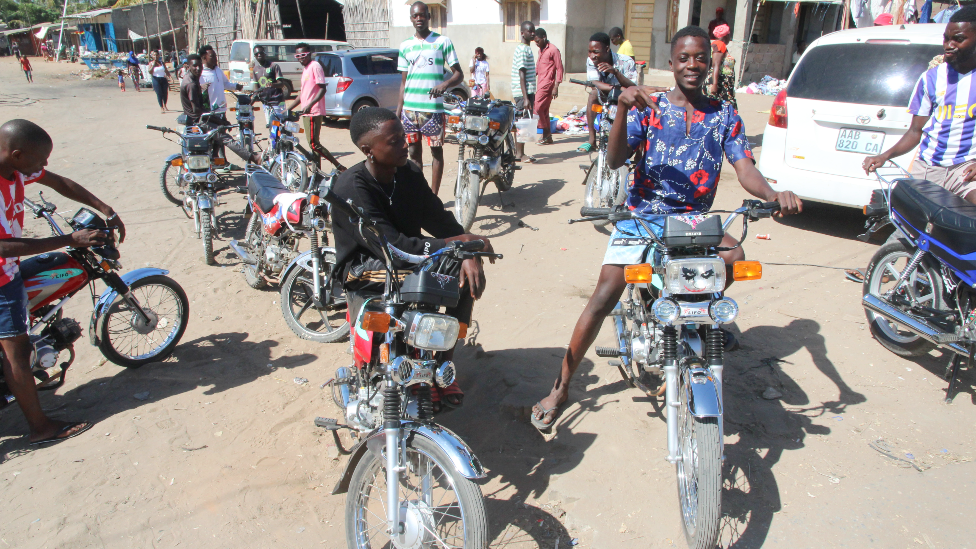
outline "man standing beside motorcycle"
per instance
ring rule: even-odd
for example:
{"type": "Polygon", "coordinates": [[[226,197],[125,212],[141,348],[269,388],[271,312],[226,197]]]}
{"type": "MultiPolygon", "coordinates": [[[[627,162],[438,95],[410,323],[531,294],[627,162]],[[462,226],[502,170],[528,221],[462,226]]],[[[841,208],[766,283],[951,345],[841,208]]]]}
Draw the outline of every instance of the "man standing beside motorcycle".
{"type": "Polygon", "coordinates": [[[3,206],[0,216],[0,319],[0,345],[3,351],[3,371],[5,380],[26,418],[30,429],[29,442],[33,445],[56,442],[79,435],[92,427],[91,422],[67,422],[51,419],[45,415],[40,405],[34,378],[31,371],[31,356],[33,349],[28,333],[28,297],[19,269],[19,257],[50,252],[67,246],[84,247],[103,245],[113,240],[109,232],[97,230],[79,230],[67,235],[44,238],[22,238],[25,185],[37,182],[51,188],[67,198],[89,206],[105,215],[107,226],[118,229],[120,243],[125,238],[125,227],[114,210],[75,182],[44,170],[54,145],[50,135],[39,126],[27,120],[15,119],[0,125],[0,196],[3,206]]]}
{"type": "MultiPolygon", "coordinates": [[[[734,167],[739,182],[746,191],[757,197],[781,204],[781,215],[794,214],[802,210],[801,201],[790,191],[776,193],[756,168],[741,119],[729,103],[711,99],[703,95],[702,84],[708,75],[711,56],[711,46],[707,32],[694,25],[677,31],[671,41],[671,66],[677,86],[667,92],[648,94],[645,89],[635,86],[625,89],[618,102],[619,114],[615,119],[609,136],[608,163],[612,169],[619,168],[641,146],[635,172],[635,179],[627,200],[627,207],[639,214],[660,234],[665,216],[704,214],[710,210],[716,192],[724,155],[734,167]]],[[[549,430],[568,398],[569,384],[585,353],[593,343],[604,320],[619,300],[626,286],[624,271],[626,265],[640,264],[646,247],[641,226],[634,220],[617,223],[610,240],[596,287],[576,325],[557,380],[550,394],[534,406],[531,421],[540,430],[549,430]]],[[[740,247],[719,254],[728,265],[745,257],[740,247]]],[[[737,246],[737,240],[726,233],[721,247],[737,246]]],[[[727,332],[726,348],[735,344],[731,334],[727,332]]],[[[732,269],[727,269],[727,285],[731,283],[732,269]]]]}
{"type": "MultiPolygon", "coordinates": [[[[231,83],[218,65],[218,59],[214,48],[210,45],[203,45],[199,51],[203,65],[199,78],[199,83],[207,99],[209,111],[213,114],[207,117],[207,121],[204,125],[210,130],[220,126],[231,126],[226,117],[227,104],[224,91],[241,91],[244,85],[231,83]]],[[[260,155],[256,153],[252,155],[238,145],[235,139],[225,132],[222,132],[218,140],[220,149],[228,148],[246,162],[260,164],[260,155]]],[[[234,167],[229,164],[214,170],[227,173],[234,167]]]]}
{"type": "MultiPolygon", "coordinates": [[[[265,106],[277,106],[286,100],[285,93],[286,83],[282,80],[283,76],[282,70],[278,64],[268,59],[264,46],[258,45],[253,48],[253,55],[254,61],[251,67],[251,79],[261,87],[256,96],[265,106]]],[[[266,127],[270,127],[270,109],[265,108],[264,112],[266,127]]]]}
{"type": "Polygon", "coordinates": [[[327,83],[323,66],[312,57],[311,48],[307,43],[298,43],[295,48],[295,57],[304,68],[302,73],[299,96],[288,106],[288,110],[293,110],[300,106],[301,110],[303,125],[311,152],[317,167],[321,167],[321,158],[325,158],[335,166],[340,173],[347,169],[321,143],[321,130],[326,112],[324,96],[326,92],[327,83]]]}
{"type": "MultiPolygon", "coordinates": [[[[484,252],[494,253],[488,237],[467,234],[428,185],[421,168],[409,160],[409,150],[404,127],[395,114],[385,108],[371,107],[359,111],[350,121],[350,133],[353,142],[367,158],[340,175],[332,190],[341,198],[350,199],[370,217],[392,246],[409,254],[428,255],[454,241],[468,242],[481,239],[484,243],[484,252]],[[433,237],[424,237],[421,230],[433,237]]],[[[384,280],[383,260],[377,252],[377,243],[364,240],[356,223],[343,215],[335,215],[333,222],[336,251],[336,273],[345,286],[350,320],[354,323],[366,299],[377,292],[376,280],[384,280]]],[[[446,311],[466,327],[470,322],[474,300],[479,299],[485,287],[485,276],[480,258],[465,260],[460,267],[461,298],[457,306],[446,311]]],[[[441,404],[452,408],[462,405],[463,394],[456,382],[444,389],[437,388],[442,393],[439,404],[435,399],[435,412],[441,404]]],[[[445,353],[444,360],[452,360],[453,349],[445,353]]],[[[394,267],[406,267],[395,260],[394,267]]]]}

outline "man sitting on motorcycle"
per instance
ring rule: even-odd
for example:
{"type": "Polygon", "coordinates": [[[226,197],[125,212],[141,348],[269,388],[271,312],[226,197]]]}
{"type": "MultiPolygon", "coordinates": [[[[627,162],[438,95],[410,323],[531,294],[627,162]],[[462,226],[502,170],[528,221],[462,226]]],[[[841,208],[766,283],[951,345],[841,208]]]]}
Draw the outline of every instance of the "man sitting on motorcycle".
{"type": "MultiPolygon", "coordinates": [[[[493,251],[488,237],[467,234],[430,188],[421,168],[409,160],[405,129],[393,111],[381,108],[366,108],[358,112],[350,121],[350,133],[353,142],[367,158],[340,175],[332,190],[343,199],[350,199],[373,220],[392,246],[410,254],[427,255],[455,241],[483,240],[485,252],[493,251]],[[423,237],[422,230],[433,236],[423,237]]],[[[355,322],[360,309],[367,298],[382,291],[384,276],[384,262],[376,242],[363,240],[357,223],[342,215],[336,215],[333,220],[336,251],[336,272],[346,291],[350,321],[355,322]]],[[[470,323],[474,300],[480,298],[486,283],[481,260],[467,259],[460,266],[460,285],[463,291],[458,305],[446,312],[466,326],[470,323]]],[[[453,408],[461,405],[463,394],[456,383],[445,389],[439,389],[442,398],[435,397],[435,411],[440,410],[440,404],[453,408]]],[[[407,270],[411,266],[394,258],[394,268],[407,270]]],[[[445,353],[444,360],[453,358],[453,349],[445,353]]]]}
{"type": "MultiPolygon", "coordinates": [[[[801,202],[791,191],[776,193],[756,168],[741,119],[730,103],[707,98],[701,90],[709,71],[711,47],[707,32],[694,25],[677,31],[672,40],[670,65],[677,85],[668,92],[648,94],[645,89],[636,86],[625,89],[618,102],[618,112],[627,114],[616,118],[609,134],[607,160],[611,169],[617,169],[639,148],[634,181],[627,202],[628,209],[640,214],[660,237],[665,216],[681,214],[692,216],[710,211],[725,155],[733,166],[740,184],[752,195],[781,204],[781,216],[801,211],[801,202]]],[[[568,399],[569,383],[585,353],[594,341],[604,320],[619,300],[625,287],[624,266],[642,263],[644,229],[634,220],[617,223],[610,240],[596,288],[576,325],[557,380],[551,393],[533,407],[532,422],[538,429],[549,429],[556,419],[557,411],[568,399]]],[[[745,257],[741,247],[719,254],[728,265],[745,257]]],[[[732,247],[739,243],[726,233],[721,246],[732,247]]],[[[734,347],[734,339],[727,331],[726,348],[734,347]]],[[[731,267],[727,272],[727,285],[731,283],[731,267]]]]}
{"type": "Polygon", "coordinates": [[[65,197],[91,207],[104,215],[108,226],[118,229],[121,243],[125,236],[125,227],[114,210],[75,182],[44,170],[54,145],[50,135],[39,126],[27,120],[15,119],[0,125],[0,196],[3,206],[0,230],[0,346],[3,352],[3,366],[4,380],[26,417],[30,429],[29,442],[34,445],[59,441],[76,436],[91,428],[91,422],[67,422],[51,419],[42,412],[31,368],[32,345],[28,333],[28,302],[26,289],[19,270],[19,256],[45,253],[68,246],[83,247],[103,245],[112,240],[109,233],[98,230],[79,230],[67,235],[44,238],[23,238],[25,184],[39,183],[53,189],[65,197]]]}

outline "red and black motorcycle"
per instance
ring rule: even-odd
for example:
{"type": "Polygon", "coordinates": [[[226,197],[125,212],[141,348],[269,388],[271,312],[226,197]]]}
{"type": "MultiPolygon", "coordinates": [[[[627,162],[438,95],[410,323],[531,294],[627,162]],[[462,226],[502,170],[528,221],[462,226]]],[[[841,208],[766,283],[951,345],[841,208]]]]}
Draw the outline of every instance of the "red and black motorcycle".
{"type": "MultiPolygon", "coordinates": [[[[168,271],[155,268],[142,268],[120,275],[119,250],[110,244],[91,248],[67,248],[63,251],[36,255],[20,262],[20,271],[27,291],[30,312],[29,333],[33,348],[31,367],[39,390],[54,390],[63,385],[66,372],[76,356],[72,344],[82,336],[82,328],[78,321],[63,316],[63,306],[87,284],[90,288],[94,308],[89,325],[90,340],[111,362],[128,367],[138,367],[150,362],[159,361],[170,354],[183,336],[188,320],[188,300],[182,287],[166,275],[168,271]],[[108,287],[96,298],[94,283],[101,279],[108,287]],[[58,364],[61,351],[69,352],[68,359],[58,364]]],[[[110,230],[103,219],[87,208],[81,208],[68,223],[73,230],[89,229],[110,230]]],[[[37,217],[46,219],[55,235],[65,235],[54,217],[56,206],[40,197],[38,204],[26,199],[24,203],[37,217]]],[[[15,400],[0,374],[0,408],[15,400]]]]}

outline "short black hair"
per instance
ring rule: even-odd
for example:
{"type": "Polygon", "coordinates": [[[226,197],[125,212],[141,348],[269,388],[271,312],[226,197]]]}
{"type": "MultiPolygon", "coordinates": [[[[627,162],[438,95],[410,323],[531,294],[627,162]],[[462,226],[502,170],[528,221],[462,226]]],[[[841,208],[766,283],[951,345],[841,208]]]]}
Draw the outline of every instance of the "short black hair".
{"type": "Polygon", "coordinates": [[[394,112],[386,108],[374,107],[366,107],[358,111],[352,118],[350,122],[350,135],[353,143],[359,147],[363,138],[370,133],[386,122],[398,120],[394,112]]]}
{"type": "Polygon", "coordinates": [[[35,123],[25,119],[13,119],[0,126],[0,149],[15,150],[23,150],[40,146],[53,146],[53,141],[51,137],[45,130],[35,123]]]}
{"type": "Polygon", "coordinates": [[[265,51],[265,49],[263,45],[255,45],[253,49],[254,52],[257,52],[258,50],[265,51]]]}
{"type": "Polygon", "coordinates": [[[304,42],[299,43],[295,45],[295,49],[296,53],[299,49],[304,49],[310,52],[311,48],[309,44],[304,42]]]}
{"type": "Polygon", "coordinates": [[[976,24],[976,6],[966,6],[955,12],[950,18],[949,23],[961,23],[963,22],[972,24],[976,24]]]}
{"type": "Polygon", "coordinates": [[[185,63],[190,64],[194,61],[194,60],[199,61],[202,63],[202,59],[200,55],[195,53],[190,53],[186,58],[186,59],[185,63]]]}
{"type": "Polygon", "coordinates": [[[540,36],[544,38],[547,38],[547,33],[545,29],[540,27],[536,27],[535,32],[536,36],[540,36]]]}
{"type": "Polygon", "coordinates": [[[591,35],[588,42],[600,42],[608,48],[610,47],[611,43],[608,33],[598,32],[591,35]]]}
{"type": "Polygon", "coordinates": [[[526,20],[527,21],[523,21],[520,25],[520,29],[525,29],[530,28],[530,27],[534,29],[535,27],[534,23],[532,21],[526,20]]]}
{"type": "Polygon", "coordinates": [[[423,6],[429,15],[430,13],[429,6],[424,2],[420,0],[419,0],[411,4],[410,11],[412,11],[413,7],[417,6],[418,4],[423,6]]]}
{"type": "Polygon", "coordinates": [[[687,37],[700,38],[704,40],[706,44],[710,44],[710,38],[707,31],[697,26],[687,26],[675,32],[670,42],[672,51],[679,40],[687,37]]]}
{"type": "Polygon", "coordinates": [[[610,29],[608,34],[611,38],[617,36],[622,37],[624,36],[623,31],[620,27],[614,27],[610,29]]]}
{"type": "Polygon", "coordinates": [[[211,45],[207,44],[208,45],[204,45],[199,48],[198,53],[201,58],[205,56],[207,51],[215,51],[213,47],[211,45]]]}

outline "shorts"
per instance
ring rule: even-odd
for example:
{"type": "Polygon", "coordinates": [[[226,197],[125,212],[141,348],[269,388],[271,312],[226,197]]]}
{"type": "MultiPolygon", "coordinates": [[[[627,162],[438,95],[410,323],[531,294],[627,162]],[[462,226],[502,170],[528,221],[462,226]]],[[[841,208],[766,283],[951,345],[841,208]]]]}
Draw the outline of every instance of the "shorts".
{"type": "Polygon", "coordinates": [[[516,98],[515,106],[516,118],[523,118],[523,112],[530,109],[534,107],[535,101],[535,94],[529,94],[524,97],[520,97],[516,98]]]}
{"type": "Polygon", "coordinates": [[[402,112],[401,121],[405,130],[407,142],[411,144],[420,142],[422,135],[429,147],[442,147],[444,143],[445,128],[444,119],[444,113],[437,113],[418,111],[413,111],[404,109],[402,112]]]}
{"type": "Polygon", "coordinates": [[[976,161],[967,161],[948,167],[929,164],[920,158],[916,158],[909,169],[911,176],[917,179],[927,180],[942,187],[963,198],[968,194],[976,189],[976,181],[965,182],[965,169],[973,165],[976,161]]]}
{"type": "Polygon", "coordinates": [[[18,273],[11,281],[0,287],[0,339],[6,339],[26,334],[28,330],[28,300],[27,293],[22,277],[18,273]]]}
{"type": "MultiPolygon", "coordinates": [[[[602,265],[634,265],[649,262],[645,253],[652,253],[654,248],[647,248],[653,242],[642,225],[635,220],[624,220],[616,223],[614,230],[610,238],[602,265]]],[[[663,232],[664,221],[667,216],[647,216],[643,219],[653,231],[656,236],[660,237],[663,232]]]]}

